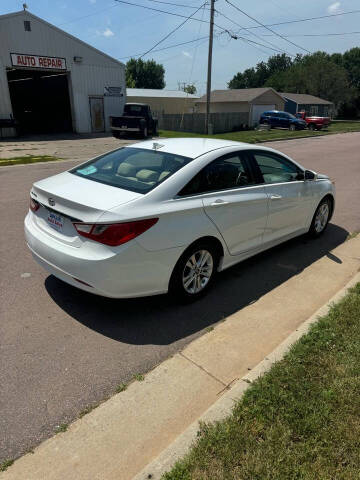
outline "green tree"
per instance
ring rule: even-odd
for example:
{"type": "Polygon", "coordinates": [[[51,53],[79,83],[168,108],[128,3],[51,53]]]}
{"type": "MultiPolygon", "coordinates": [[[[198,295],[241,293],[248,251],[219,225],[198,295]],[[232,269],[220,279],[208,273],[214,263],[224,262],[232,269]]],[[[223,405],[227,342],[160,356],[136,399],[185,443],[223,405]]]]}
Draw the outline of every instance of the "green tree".
{"type": "Polygon", "coordinates": [[[126,85],[130,88],[138,88],[161,89],[165,88],[165,82],[164,78],[165,74],[165,70],[162,64],[158,64],[153,60],[144,61],[141,59],[135,59],[131,58],[126,64],[126,85]]]}
{"type": "Polygon", "coordinates": [[[278,54],[269,58],[267,62],[259,62],[254,69],[254,67],[245,70],[243,73],[238,72],[228,84],[229,89],[254,88],[263,87],[270,76],[276,73],[284,71],[292,66],[292,59],[285,54],[278,54]]]}
{"type": "Polygon", "coordinates": [[[358,46],[347,51],[343,55],[343,67],[347,70],[349,77],[350,84],[355,88],[360,89],[360,49],[358,46]]]}
{"type": "Polygon", "coordinates": [[[338,107],[353,95],[350,85],[347,72],[345,68],[333,62],[330,56],[324,52],[315,52],[314,54],[305,56],[282,73],[273,74],[266,82],[266,86],[270,86],[279,91],[298,93],[305,93],[317,96],[331,101],[338,107]]]}
{"type": "Polygon", "coordinates": [[[256,73],[256,70],[253,68],[249,68],[242,73],[238,72],[228,84],[228,88],[233,89],[256,88],[258,85],[258,81],[256,73]]]}
{"type": "Polygon", "coordinates": [[[195,85],[193,84],[189,84],[184,87],[183,91],[189,94],[196,94],[196,92],[197,90],[195,85]]]}

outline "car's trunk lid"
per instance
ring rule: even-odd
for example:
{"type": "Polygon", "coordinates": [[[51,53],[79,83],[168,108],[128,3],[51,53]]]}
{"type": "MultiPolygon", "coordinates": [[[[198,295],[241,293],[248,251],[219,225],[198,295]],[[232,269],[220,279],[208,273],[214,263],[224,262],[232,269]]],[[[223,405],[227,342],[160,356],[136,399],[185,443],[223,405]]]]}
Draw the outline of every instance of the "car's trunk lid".
{"type": "Polygon", "coordinates": [[[81,246],[81,240],[73,224],[74,221],[89,223],[96,223],[105,212],[142,196],[138,193],[111,186],[80,177],[69,172],[65,172],[35,183],[31,191],[31,196],[40,204],[40,208],[36,211],[34,220],[38,227],[49,235],[64,243],[77,247],[81,246]]]}

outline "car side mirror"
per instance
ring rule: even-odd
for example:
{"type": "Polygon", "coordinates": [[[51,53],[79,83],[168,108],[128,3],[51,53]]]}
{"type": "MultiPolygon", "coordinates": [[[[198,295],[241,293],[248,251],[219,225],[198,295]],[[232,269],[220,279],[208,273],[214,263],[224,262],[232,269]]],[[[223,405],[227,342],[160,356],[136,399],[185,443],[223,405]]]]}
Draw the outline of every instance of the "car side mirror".
{"type": "Polygon", "coordinates": [[[305,180],[316,180],[317,176],[318,175],[314,172],[310,170],[305,170],[305,180]]]}

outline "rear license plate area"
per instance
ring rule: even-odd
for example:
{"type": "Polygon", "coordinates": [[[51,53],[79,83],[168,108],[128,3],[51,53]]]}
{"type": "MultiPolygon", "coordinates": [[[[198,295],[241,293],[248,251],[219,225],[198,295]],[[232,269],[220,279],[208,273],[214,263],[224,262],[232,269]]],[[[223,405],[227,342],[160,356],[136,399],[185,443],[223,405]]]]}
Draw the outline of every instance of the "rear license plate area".
{"type": "Polygon", "coordinates": [[[60,215],[56,213],[49,211],[48,210],[47,218],[47,222],[50,227],[59,232],[63,231],[64,222],[64,218],[60,215]]]}

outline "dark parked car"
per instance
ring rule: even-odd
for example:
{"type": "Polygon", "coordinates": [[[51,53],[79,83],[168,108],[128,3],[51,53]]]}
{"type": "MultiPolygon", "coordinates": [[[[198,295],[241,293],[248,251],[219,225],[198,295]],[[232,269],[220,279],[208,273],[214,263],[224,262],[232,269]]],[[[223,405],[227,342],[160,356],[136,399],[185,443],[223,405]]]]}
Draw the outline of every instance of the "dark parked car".
{"type": "Polygon", "coordinates": [[[267,111],[262,114],[260,118],[260,124],[266,124],[270,126],[270,128],[285,128],[291,130],[301,130],[307,128],[307,123],[302,119],[296,117],[290,113],[281,111],[271,110],[272,111],[267,111]]]}
{"type": "Polygon", "coordinates": [[[119,139],[122,133],[139,133],[144,139],[150,134],[156,137],[157,133],[157,128],[158,120],[152,116],[150,105],[138,103],[127,103],[125,105],[123,115],[118,117],[112,116],[110,118],[110,123],[113,136],[119,139]]]}

